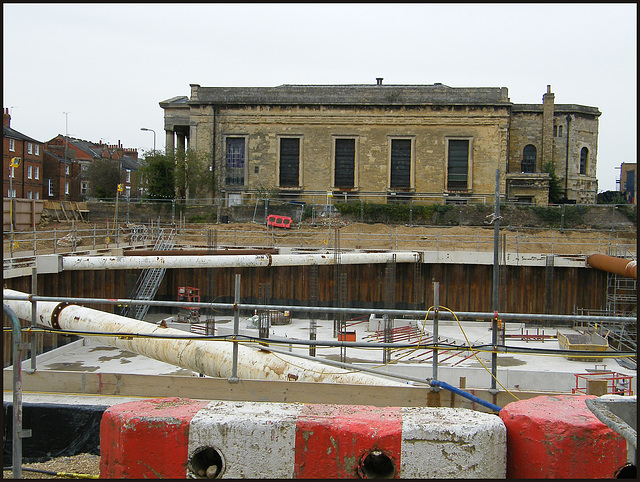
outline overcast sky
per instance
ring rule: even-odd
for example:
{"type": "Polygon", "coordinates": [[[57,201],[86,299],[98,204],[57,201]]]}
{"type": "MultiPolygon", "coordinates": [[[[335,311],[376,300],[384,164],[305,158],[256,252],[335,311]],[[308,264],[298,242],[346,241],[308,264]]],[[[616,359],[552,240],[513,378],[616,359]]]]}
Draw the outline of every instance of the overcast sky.
{"type": "Polygon", "coordinates": [[[3,9],[3,103],[12,112],[12,128],[43,142],[67,131],[70,136],[140,149],[145,151],[153,148],[153,133],[139,130],[143,126],[156,131],[156,147],[164,150],[163,112],[158,102],[180,95],[190,96],[190,82],[206,86],[275,86],[283,84],[372,84],[380,76],[386,84],[431,84],[437,81],[453,87],[507,87],[512,103],[540,103],[549,84],[557,103],[593,106],[601,109],[598,155],[599,191],[615,189],[621,162],[637,162],[637,4],[199,4],[3,4],[3,9]]]}

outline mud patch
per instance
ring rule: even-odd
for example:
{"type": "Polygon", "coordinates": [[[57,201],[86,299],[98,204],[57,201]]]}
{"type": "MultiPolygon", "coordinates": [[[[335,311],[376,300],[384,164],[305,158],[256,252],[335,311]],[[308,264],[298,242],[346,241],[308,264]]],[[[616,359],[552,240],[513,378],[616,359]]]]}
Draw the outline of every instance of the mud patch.
{"type": "Polygon", "coordinates": [[[54,363],[47,365],[47,369],[52,370],[68,371],[89,372],[93,372],[98,370],[98,367],[92,366],[86,366],[81,362],[63,362],[61,363],[54,363]]]}

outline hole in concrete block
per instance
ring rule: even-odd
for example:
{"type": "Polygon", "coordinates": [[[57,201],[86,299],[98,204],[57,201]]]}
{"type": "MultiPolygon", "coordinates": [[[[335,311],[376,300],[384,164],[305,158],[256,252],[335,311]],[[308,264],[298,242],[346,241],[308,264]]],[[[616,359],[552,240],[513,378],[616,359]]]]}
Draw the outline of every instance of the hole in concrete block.
{"type": "Polygon", "coordinates": [[[395,465],[391,458],[389,457],[383,452],[379,450],[373,450],[364,457],[358,467],[358,472],[361,478],[373,479],[374,478],[393,478],[395,474],[395,465]]]}
{"type": "Polygon", "coordinates": [[[224,461],[220,451],[213,447],[202,447],[193,452],[188,465],[190,473],[189,475],[195,478],[206,479],[211,479],[218,478],[222,475],[224,467],[224,461]]]}
{"type": "Polygon", "coordinates": [[[629,462],[618,470],[615,475],[615,478],[620,479],[637,479],[637,467],[629,462]]]}

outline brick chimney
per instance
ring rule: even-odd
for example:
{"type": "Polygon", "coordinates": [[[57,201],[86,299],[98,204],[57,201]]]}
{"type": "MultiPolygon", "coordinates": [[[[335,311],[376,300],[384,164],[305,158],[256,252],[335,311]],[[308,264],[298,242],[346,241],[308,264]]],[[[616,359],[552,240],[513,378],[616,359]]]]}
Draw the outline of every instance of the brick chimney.
{"type": "Polygon", "coordinates": [[[3,111],[3,126],[6,127],[10,127],[11,116],[10,116],[8,108],[4,108],[3,111]]]}
{"type": "Polygon", "coordinates": [[[542,138],[542,155],[541,164],[536,166],[538,172],[540,172],[543,164],[547,162],[553,162],[553,139],[554,105],[554,95],[551,91],[551,86],[547,84],[547,91],[543,96],[543,115],[542,138]]]}

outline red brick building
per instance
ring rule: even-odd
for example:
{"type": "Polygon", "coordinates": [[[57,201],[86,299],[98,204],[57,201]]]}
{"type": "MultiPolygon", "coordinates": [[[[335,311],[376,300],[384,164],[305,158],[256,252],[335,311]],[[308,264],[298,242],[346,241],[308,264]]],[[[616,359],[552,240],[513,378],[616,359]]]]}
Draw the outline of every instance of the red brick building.
{"type": "MultiPolygon", "coordinates": [[[[109,159],[118,161],[120,169],[120,178],[123,185],[123,196],[130,197],[137,197],[136,172],[140,166],[138,159],[138,151],[134,148],[124,148],[119,141],[117,145],[109,145],[101,143],[95,143],[80,139],[58,135],[46,143],[46,176],[45,183],[51,183],[54,194],[46,199],[63,199],[62,186],[67,186],[68,190],[66,199],[70,201],[79,201],[86,200],[90,193],[90,180],[88,176],[89,167],[98,159],[109,159]],[[63,164],[56,170],[56,162],[63,164]]],[[[44,192],[48,192],[47,184],[44,192]]]]}
{"type": "Polygon", "coordinates": [[[12,197],[30,199],[43,199],[43,168],[44,144],[11,128],[11,117],[6,107],[3,113],[3,197],[12,197]],[[10,168],[11,159],[19,156],[22,160],[17,168],[10,168]]]}

